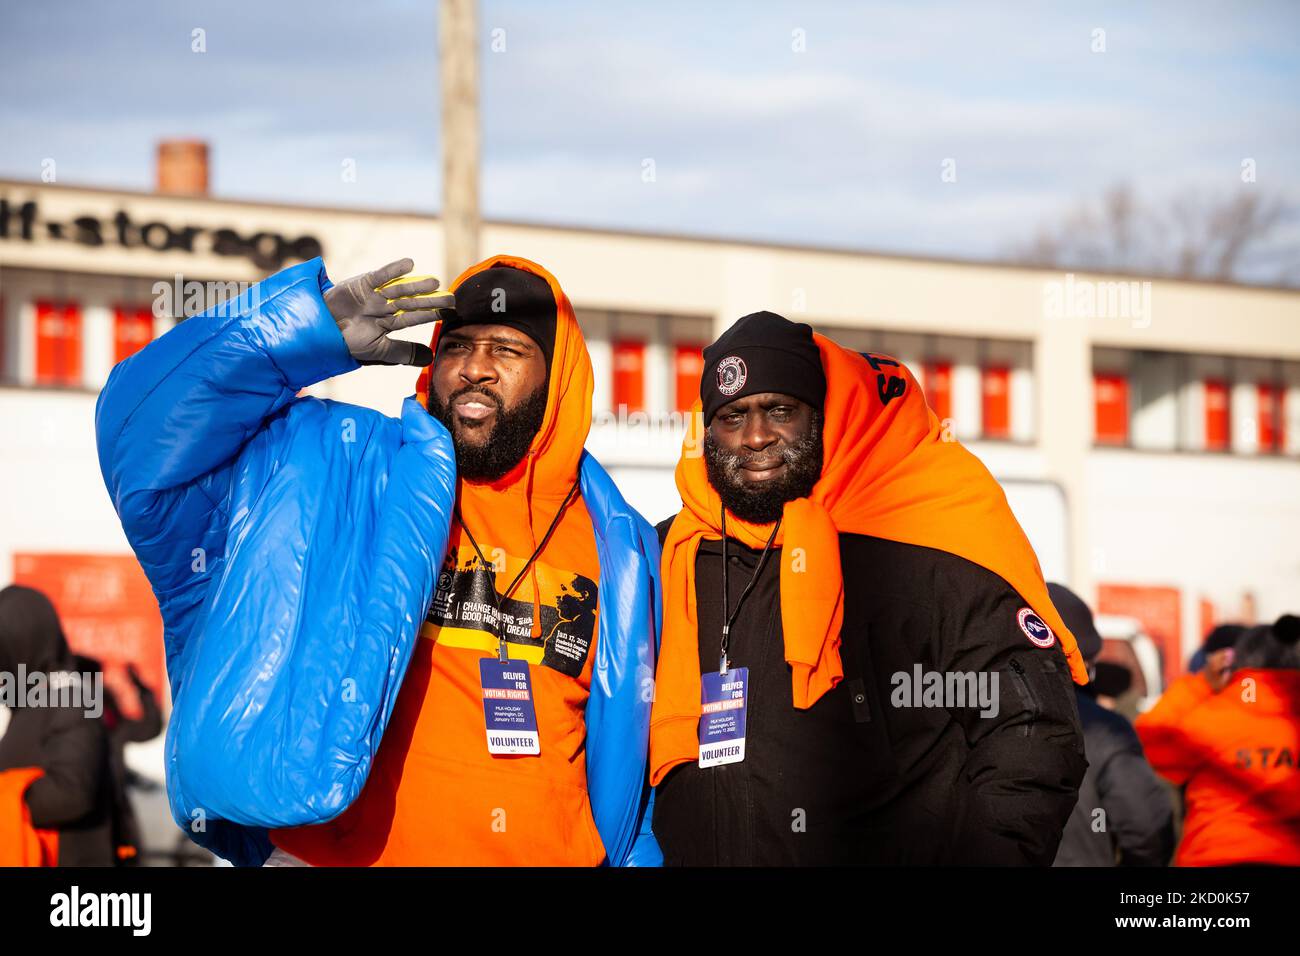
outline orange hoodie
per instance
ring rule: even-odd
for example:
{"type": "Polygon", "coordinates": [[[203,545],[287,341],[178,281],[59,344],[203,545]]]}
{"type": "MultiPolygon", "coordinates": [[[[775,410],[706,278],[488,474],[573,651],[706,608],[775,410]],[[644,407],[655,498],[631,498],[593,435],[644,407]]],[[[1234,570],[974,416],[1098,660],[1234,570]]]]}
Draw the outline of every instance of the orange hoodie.
{"type": "Polygon", "coordinates": [[[1244,669],[1235,672],[1229,684],[1218,694],[1212,692],[1202,675],[1190,675],[1173,684],[1155,707],[1134,721],[1148,761],[1159,774],[1176,785],[1185,785],[1186,812],[1183,835],[1174,862],[1180,866],[1212,866],[1249,863],[1300,866],[1300,670],[1244,669]]]}
{"type": "MultiPolygon", "coordinates": [[[[780,574],[782,627],[795,707],[807,709],[843,677],[839,648],[845,586],[840,569],[838,534],[856,533],[948,551],[997,573],[1030,604],[1058,637],[1076,683],[1087,683],[1086,668],[1075,641],[1051,602],[1035,554],[1010,509],[1001,488],[978,459],[956,442],[945,440],[942,427],[906,366],[884,355],[865,357],[815,333],[827,382],[823,413],[824,462],[821,476],[808,497],[786,502],[774,546],[783,547],[780,574]]],[[[664,596],[662,651],[657,671],[650,740],[651,783],[656,786],[673,766],[697,759],[701,685],[696,628],[695,559],[702,538],[720,539],[720,498],[709,482],[701,452],[704,430],[700,401],[696,402],[675,476],[684,505],[664,542],[661,565],[664,596]]],[[[763,547],[772,528],[748,523],[728,513],[728,533],[749,547],[763,547]]]]}
{"type": "Polygon", "coordinates": [[[45,772],[39,768],[27,767],[0,771],[0,867],[24,867],[57,866],[59,836],[56,830],[37,829],[31,825],[30,813],[24,798],[27,788],[45,772]]]}
{"type": "MultiPolygon", "coordinates": [[[[514,620],[506,628],[510,658],[529,661],[540,740],[540,756],[494,756],[488,753],[479,660],[497,655],[497,639],[478,622],[478,609],[489,602],[487,586],[502,594],[538,545],[574,483],[589,428],[593,382],[590,358],[569,301],[551,274],[528,260],[498,255],[470,268],[453,283],[453,290],[472,275],[498,264],[517,267],[547,279],[559,308],[544,422],[519,466],[491,484],[457,481],[460,512],[491,567],[484,568],[460,523],[453,520],[446,557],[432,603],[366,786],[348,810],[327,824],[271,832],[274,844],[315,865],[599,865],[606,855],[592,815],[586,787],[585,718],[597,630],[599,566],[590,516],[576,492],[539,559],[501,607],[514,620]]],[[[417,382],[417,396],[427,408],[429,369],[417,382]]],[[[431,343],[436,352],[439,323],[431,343]]]]}

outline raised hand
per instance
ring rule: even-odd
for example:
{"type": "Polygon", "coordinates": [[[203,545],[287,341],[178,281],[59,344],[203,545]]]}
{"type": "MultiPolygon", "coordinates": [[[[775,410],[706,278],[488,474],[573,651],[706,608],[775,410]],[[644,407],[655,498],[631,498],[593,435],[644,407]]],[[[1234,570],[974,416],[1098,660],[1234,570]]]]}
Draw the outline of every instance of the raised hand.
{"type": "Polygon", "coordinates": [[[380,268],[334,285],[323,297],[343,336],[351,355],[362,365],[394,365],[427,366],[433,361],[433,353],[427,345],[388,337],[389,332],[439,320],[454,310],[454,297],[450,292],[434,295],[439,287],[438,279],[426,278],[379,288],[410,272],[414,263],[408,258],[392,262],[380,268]]]}

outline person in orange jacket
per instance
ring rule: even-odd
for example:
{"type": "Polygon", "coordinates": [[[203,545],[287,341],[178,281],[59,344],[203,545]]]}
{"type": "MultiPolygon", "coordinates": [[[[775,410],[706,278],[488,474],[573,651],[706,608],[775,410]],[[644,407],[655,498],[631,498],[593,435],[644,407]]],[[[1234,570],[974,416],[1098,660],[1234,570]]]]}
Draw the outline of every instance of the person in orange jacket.
{"type": "Polygon", "coordinates": [[[1220,691],[1204,673],[1173,684],[1153,709],[1137,719],[1136,726],[1148,759],[1157,772],[1176,785],[1184,785],[1187,809],[1183,837],[1173,863],[1180,866],[1212,866],[1242,864],[1300,865],[1300,648],[1300,618],[1287,614],[1273,624],[1249,628],[1235,646],[1236,671],[1220,691]]]}

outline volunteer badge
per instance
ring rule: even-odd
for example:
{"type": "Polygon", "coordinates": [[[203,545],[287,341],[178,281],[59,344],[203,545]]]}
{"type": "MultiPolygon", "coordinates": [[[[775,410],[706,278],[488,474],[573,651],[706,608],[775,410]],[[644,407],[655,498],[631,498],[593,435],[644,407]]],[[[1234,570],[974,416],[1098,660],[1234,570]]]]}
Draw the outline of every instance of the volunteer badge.
{"type": "Polygon", "coordinates": [[[540,755],[540,744],[528,662],[516,659],[503,661],[497,658],[481,658],[480,666],[488,752],[495,755],[540,755]]]}
{"type": "Polygon", "coordinates": [[[699,767],[704,768],[744,761],[745,750],[748,668],[728,668],[726,673],[713,672],[702,675],[702,695],[699,731],[699,767]]]}

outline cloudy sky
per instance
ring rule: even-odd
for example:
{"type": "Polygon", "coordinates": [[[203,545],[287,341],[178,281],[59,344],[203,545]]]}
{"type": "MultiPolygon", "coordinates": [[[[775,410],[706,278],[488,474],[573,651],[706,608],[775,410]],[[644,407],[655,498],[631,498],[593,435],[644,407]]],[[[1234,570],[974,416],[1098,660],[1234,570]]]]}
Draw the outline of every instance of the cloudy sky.
{"type": "MultiPolygon", "coordinates": [[[[972,258],[993,258],[1117,183],[1129,183],[1152,205],[1182,194],[1224,197],[1249,187],[1287,200],[1293,210],[1271,239],[1249,250],[1248,277],[1267,282],[1300,241],[1300,4],[1282,2],[1020,3],[594,2],[482,1],[483,210],[488,217],[972,258]],[[1255,160],[1256,183],[1241,184],[1242,159],[1255,160]],[[957,180],[943,182],[946,159],[957,180]]],[[[59,182],[140,188],[152,185],[154,144],[161,137],[197,136],[213,146],[213,193],[223,197],[435,211],[440,190],[436,10],[433,2],[163,2],[42,2],[0,9],[0,177],[39,179],[43,159],[54,158],[59,182]],[[205,30],[207,52],[191,52],[193,29],[205,30]],[[356,160],[356,182],[340,176],[346,159],[356,160]]]]}

